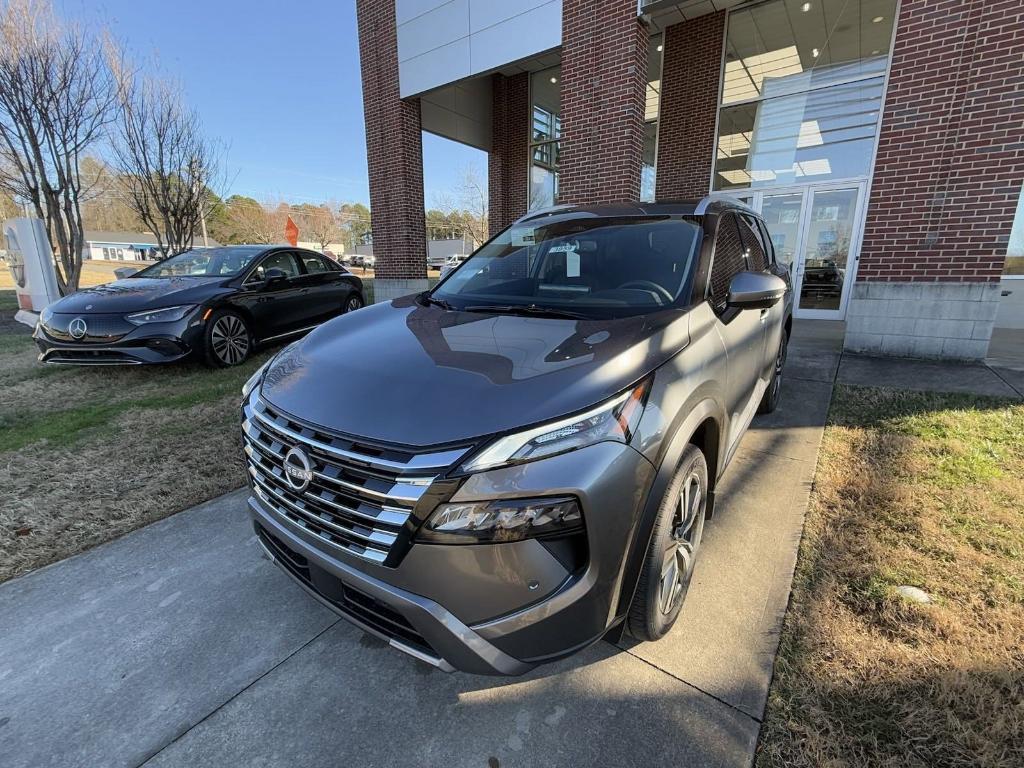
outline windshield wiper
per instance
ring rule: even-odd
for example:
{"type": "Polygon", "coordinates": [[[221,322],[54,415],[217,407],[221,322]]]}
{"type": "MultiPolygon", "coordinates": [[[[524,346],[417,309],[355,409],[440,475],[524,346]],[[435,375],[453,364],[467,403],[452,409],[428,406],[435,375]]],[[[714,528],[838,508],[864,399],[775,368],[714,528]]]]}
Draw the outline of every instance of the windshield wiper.
{"type": "Polygon", "coordinates": [[[534,304],[528,305],[476,305],[466,307],[463,311],[468,312],[519,315],[528,315],[570,319],[589,320],[593,318],[580,313],[554,308],[544,307],[534,304]]]}
{"type": "Polygon", "coordinates": [[[418,298],[424,303],[428,305],[434,305],[442,308],[446,310],[454,310],[454,307],[448,302],[442,299],[438,299],[433,297],[427,293],[421,293],[418,298]]]}

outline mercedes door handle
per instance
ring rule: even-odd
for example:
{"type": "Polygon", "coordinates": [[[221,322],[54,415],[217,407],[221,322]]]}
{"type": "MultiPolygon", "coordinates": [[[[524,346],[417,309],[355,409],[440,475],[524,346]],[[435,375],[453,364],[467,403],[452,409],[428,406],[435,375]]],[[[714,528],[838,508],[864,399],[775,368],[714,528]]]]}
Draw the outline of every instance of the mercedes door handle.
{"type": "Polygon", "coordinates": [[[769,309],[760,309],[760,321],[762,324],[766,323],[769,315],[769,309]]]}

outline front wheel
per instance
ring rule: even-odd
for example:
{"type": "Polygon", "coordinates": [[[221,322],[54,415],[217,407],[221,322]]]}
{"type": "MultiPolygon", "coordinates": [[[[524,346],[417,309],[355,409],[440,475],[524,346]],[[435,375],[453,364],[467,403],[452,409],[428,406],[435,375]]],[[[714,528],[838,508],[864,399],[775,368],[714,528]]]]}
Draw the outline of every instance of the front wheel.
{"type": "Polygon", "coordinates": [[[693,445],[688,445],[660,506],[651,541],[642,566],[638,586],[628,617],[628,629],[631,635],[640,640],[658,640],[668,633],[676,621],[691,582],[705,522],[707,505],[708,472],[706,460],[701,450],[693,445]]]}
{"type": "Polygon", "coordinates": [[[345,303],[344,312],[346,313],[358,310],[364,306],[364,302],[361,296],[357,293],[352,293],[345,303]]]}
{"type": "Polygon", "coordinates": [[[253,346],[252,335],[244,318],[235,312],[228,310],[219,310],[212,315],[207,323],[205,337],[205,360],[208,365],[220,368],[238,365],[248,359],[253,346]]]}

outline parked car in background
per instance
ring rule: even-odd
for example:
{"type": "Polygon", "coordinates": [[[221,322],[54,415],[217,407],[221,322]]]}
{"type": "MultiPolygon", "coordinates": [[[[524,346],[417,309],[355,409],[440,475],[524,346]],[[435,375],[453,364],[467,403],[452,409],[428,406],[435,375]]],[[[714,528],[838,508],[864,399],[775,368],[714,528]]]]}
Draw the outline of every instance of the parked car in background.
{"type": "Polygon", "coordinates": [[[281,352],[249,380],[243,390],[243,426],[255,531],[267,554],[309,591],[353,623],[439,668],[512,675],[577,651],[624,624],[635,637],[656,641],[672,628],[689,587],[718,483],[754,414],[777,408],[794,303],[787,268],[776,261],[763,221],[736,201],[710,201],[554,209],[528,215],[485,245],[429,292],[394,300],[327,323],[281,352]]]}
{"type": "Polygon", "coordinates": [[[194,354],[212,366],[232,366],[244,362],[258,345],[302,334],[326,320],[365,306],[362,281],[331,259],[315,252],[284,246],[242,245],[187,251],[114,282],[82,290],[54,302],[42,311],[34,335],[43,363],[98,365],[173,362],[194,354]]]}

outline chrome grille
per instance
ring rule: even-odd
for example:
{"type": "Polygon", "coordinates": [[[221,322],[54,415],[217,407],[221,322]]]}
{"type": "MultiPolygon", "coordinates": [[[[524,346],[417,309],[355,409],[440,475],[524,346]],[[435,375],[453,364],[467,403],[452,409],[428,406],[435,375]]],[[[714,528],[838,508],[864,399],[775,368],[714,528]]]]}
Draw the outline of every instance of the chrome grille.
{"type": "Polygon", "coordinates": [[[254,392],[243,408],[243,430],[248,469],[253,490],[266,506],[282,519],[315,534],[329,545],[380,564],[385,561],[415,505],[438,474],[463,456],[465,449],[424,452],[409,448],[373,445],[332,433],[298,421],[274,408],[254,392]],[[285,454],[296,445],[302,446],[310,460],[313,477],[306,490],[298,492],[287,482],[283,467],[285,454]]]}

